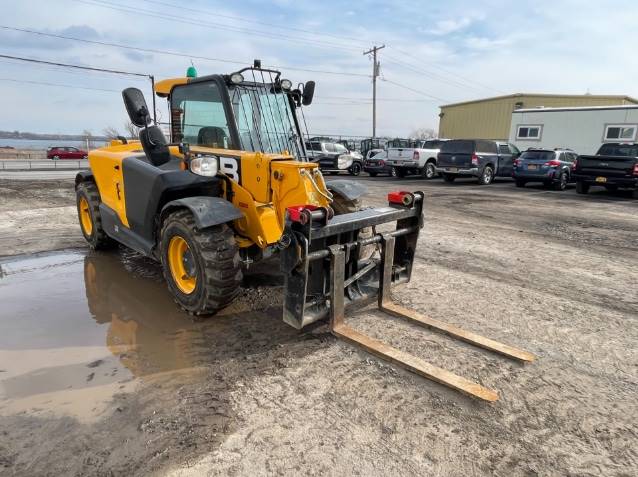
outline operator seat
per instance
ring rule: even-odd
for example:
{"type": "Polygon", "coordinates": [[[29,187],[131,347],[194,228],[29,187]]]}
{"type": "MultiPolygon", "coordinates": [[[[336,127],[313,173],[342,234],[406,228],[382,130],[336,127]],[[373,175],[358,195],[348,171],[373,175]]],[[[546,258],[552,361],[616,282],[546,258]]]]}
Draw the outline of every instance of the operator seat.
{"type": "Polygon", "coordinates": [[[227,135],[223,128],[219,127],[211,126],[207,126],[201,128],[198,133],[197,142],[198,145],[208,146],[220,148],[225,148],[226,143],[227,135]]]}
{"type": "Polygon", "coordinates": [[[123,98],[127,112],[132,123],[140,129],[139,138],[148,162],[154,166],[159,167],[170,162],[172,158],[169,150],[167,141],[159,127],[153,123],[142,91],[137,88],[127,88],[122,91],[123,98]]]}
{"type": "Polygon", "coordinates": [[[170,161],[172,157],[169,150],[168,144],[165,137],[160,128],[156,125],[147,125],[146,127],[140,130],[139,137],[141,144],[149,162],[156,167],[162,166],[170,161]]]}

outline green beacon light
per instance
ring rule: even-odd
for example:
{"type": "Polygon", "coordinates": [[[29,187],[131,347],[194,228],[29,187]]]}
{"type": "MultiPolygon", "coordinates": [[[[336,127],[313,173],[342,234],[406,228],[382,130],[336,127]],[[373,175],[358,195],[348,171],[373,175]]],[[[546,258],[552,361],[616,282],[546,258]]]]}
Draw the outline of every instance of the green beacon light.
{"type": "Polygon", "coordinates": [[[192,66],[189,66],[187,70],[186,75],[189,78],[196,78],[197,76],[197,71],[195,67],[191,65],[192,66]]]}

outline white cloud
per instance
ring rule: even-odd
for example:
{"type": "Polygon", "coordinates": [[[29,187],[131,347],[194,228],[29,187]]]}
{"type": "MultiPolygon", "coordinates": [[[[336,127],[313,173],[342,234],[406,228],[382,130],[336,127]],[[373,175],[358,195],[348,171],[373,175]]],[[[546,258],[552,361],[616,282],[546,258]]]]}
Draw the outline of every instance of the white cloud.
{"type": "Polygon", "coordinates": [[[436,35],[445,35],[460,31],[470,26],[475,20],[470,17],[465,16],[458,19],[449,19],[437,21],[434,28],[427,31],[430,33],[436,35]]]}
{"type": "Polygon", "coordinates": [[[469,49],[486,51],[499,49],[509,44],[511,40],[505,39],[493,39],[485,37],[469,36],[464,39],[464,45],[469,49]]]}

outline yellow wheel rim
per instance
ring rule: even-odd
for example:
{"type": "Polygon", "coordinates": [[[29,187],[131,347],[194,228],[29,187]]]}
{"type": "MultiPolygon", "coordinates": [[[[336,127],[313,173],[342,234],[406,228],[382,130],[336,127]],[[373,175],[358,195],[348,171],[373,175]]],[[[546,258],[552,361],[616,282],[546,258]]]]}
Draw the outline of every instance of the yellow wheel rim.
{"type": "Polygon", "coordinates": [[[187,294],[191,294],[195,289],[197,280],[195,271],[194,258],[190,250],[187,242],[180,236],[173,236],[169,242],[167,255],[170,272],[173,280],[181,292],[187,294]]]}
{"type": "Polygon", "coordinates": [[[81,197],[79,203],[79,211],[81,226],[84,232],[87,236],[91,236],[93,229],[93,224],[90,212],[90,208],[88,202],[85,197],[81,197]]]}

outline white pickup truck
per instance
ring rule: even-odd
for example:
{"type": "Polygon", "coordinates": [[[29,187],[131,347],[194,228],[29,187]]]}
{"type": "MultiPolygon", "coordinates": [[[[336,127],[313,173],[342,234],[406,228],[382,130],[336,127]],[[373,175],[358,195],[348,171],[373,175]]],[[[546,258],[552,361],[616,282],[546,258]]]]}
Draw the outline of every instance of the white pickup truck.
{"type": "Polygon", "coordinates": [[[441,144],[447,139],[431,139],[429,140],[394,140],[387,144],[387,155],[386,164],[396,168],[398,177],[404,177],[411,174],[416,174],[429,180],[437,176],[436,167],[437,156],[440,150],[441,144]]]}

